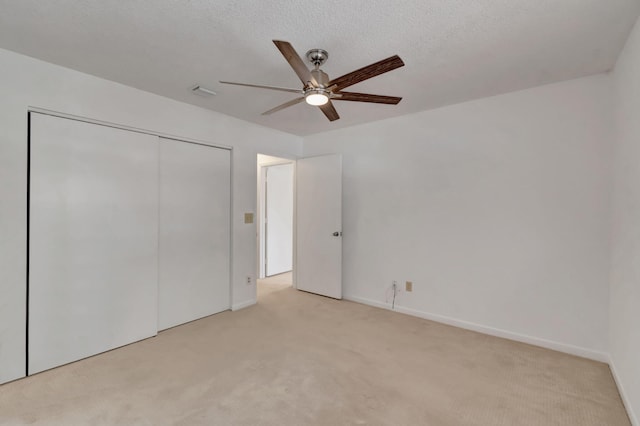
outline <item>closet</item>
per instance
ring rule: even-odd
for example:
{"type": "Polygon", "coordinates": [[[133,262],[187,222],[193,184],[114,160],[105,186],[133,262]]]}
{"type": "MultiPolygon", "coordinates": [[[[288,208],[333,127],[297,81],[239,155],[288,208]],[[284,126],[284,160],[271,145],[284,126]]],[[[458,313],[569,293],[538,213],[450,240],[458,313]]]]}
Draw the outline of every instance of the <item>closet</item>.
{"type": "Polygon", "coordinates": [[[228,309],[230,305],[229,277],[230,259],[230,150],[164,138],[149,134],[32,112],[29,121],[29,173],[27,319],[27,373],[32,374],[153,336],[160,330],[228,309]]]}

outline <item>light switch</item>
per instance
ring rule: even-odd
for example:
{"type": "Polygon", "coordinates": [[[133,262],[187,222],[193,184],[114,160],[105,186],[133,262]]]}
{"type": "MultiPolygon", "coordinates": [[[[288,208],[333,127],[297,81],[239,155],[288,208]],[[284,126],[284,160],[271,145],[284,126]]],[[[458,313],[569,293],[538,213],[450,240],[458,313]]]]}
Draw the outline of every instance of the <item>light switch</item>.
{"type": "Polygon", "coordinates": [[[254,214],[252,213],[245,213],[244,216],[244,223],[247,224],[252,224],[254,221],[254,214]]]}
{"type": "Polygon", "coordinates": [[[413,285],[412,281],[406,281],[405,288],[406,291],[408,292],[412,292],[412,289],[413,285]]]}

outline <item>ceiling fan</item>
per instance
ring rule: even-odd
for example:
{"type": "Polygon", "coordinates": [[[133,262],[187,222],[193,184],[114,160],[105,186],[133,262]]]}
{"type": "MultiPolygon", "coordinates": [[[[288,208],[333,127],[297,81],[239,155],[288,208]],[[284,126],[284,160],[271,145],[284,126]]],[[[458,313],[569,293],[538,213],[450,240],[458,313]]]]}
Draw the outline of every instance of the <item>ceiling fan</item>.
{"type": "Polygon", "coordinates": [[[274,90],[301,94],[302,96],[266,111],[261,115],[268,115],[304,101],[312,106],[318,106],[330,121],[334,121],[340,118],[331,101],[335,100],[389,104],[398,104],[402,98],[396,97],[343,91],[343,89],[360,82],[404,66],[404,63],[397,54],[332,80],[319,68],[328,58],[328,53],[322,49],[311,49],[306,53],[306,57],[315,69],[309,70],[291,44],[285,41],[272,40],[303,83],[303,89],[286,88],[262,85],[220,81],[220,83],[274,90]]]}

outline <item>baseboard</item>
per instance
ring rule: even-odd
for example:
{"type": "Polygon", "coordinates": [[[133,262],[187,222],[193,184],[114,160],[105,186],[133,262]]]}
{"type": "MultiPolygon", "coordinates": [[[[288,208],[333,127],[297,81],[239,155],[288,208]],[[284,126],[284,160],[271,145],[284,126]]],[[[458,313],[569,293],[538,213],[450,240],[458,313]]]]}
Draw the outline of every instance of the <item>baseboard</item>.
{"type": "Polygon", "coordinates": [[[620,394],[622,400],[625,407],[630,420],[632,426],[640,426],[640,424],[631,404],[630,400],[629,400],[619,375],[616,370],[615,363],[611,357],[608,362],[610,367],[611,372],[620,394]]]}
{"type": "Polygon", "coordinates": [[[257,300],[255,299],[251,299],[253,300],[250,300],[242,302],[235,304],[232,305],[231,308],[232,311],[236,311],[253,305],[257,303],[257,300]]]}
{"type": "Polygon", "coordinates": [[[396,305],[393,310],[390,304],[355,296],[345,296],[344,299],[359,303],[390,310],[457,327],[511,340],[525,343],[550,349],[606,363],[610,361],[609,355],[606,353],[571,345],[525,335],[509,331],[449,317],[417,310],[396,305]]]}

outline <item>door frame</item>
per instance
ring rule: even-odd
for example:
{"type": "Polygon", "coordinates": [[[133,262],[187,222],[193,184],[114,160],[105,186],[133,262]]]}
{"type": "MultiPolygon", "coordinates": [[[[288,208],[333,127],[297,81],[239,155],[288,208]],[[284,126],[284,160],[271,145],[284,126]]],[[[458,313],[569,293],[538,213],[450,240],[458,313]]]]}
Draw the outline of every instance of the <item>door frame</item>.
{"type": "Polygon", "coordinates": [[[265,259],[264,255],[266,250],[266,239],[264,233],[265,229],[264,222],[264,217],[266,213],[265,197],[266,185],[266,169],[271,166],[287,164],[292,164],[293,170],[293,210],[292,233],[293,237],[292,246],[293,251],[292,268],[292,287],[297,289],[296,282],[296,259],[297,237],[296,230],[297,226],[296,179],[296,171],[297,161],[299,157],[288,154],[274,153],[269,154],[258,152],[256,157],[257,173],[257,185],[256,238],[256,277],[259,279],[265,278],[266,268],[265,259]],[[258,156],[272,157],[272,158],[261,163],[258,156]]]}

